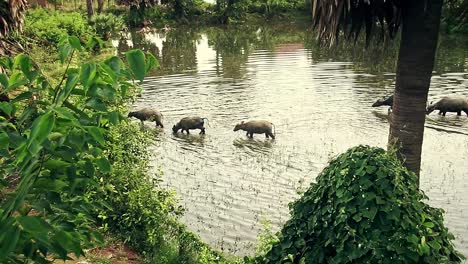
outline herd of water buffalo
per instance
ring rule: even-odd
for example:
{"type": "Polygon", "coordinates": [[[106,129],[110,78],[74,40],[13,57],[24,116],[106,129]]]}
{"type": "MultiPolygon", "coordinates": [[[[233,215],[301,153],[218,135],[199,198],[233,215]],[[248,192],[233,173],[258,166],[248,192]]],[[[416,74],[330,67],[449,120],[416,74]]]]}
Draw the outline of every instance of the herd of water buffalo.
{"type": "MultiPolygon", "coordinates": [[[[273,140],[275,137],[274,130],[274,126],[272,122],[261,120],[255,120],[246,122],[243,121],[234,127],[234,131],[243,130],[247,132],[247,136],[253,139],[253,134],[265,134],[267,138],[271,137],[273,140]]],[[[204,121],[208,118],[196,117],[184,117],[177,123],[172,127],[173,132],[176,133],[181,130],[182,134],[185,130],[188,135],[190,129],[200,129],[200,134],[205,134],[204,121]]],[[[129,113],[127,117],[134,117],[138,119],[143,123],[145,121],[152,121],[156,123],[156,126],[165,127],[162,123],[162,114],[158,110],[150,108],[143,108],[143,109],[129,113]]]]}
{"type": "MultiPolygon", "coordinates": [[[[462,111],[468,115],[468,99],[456,96],[448,96],[441,99],[435,103],[431,103],[427,108],[426,114],[429,114],[435,110],[439,110],[439,115],[445,116],[447,112],[455,112],[460,116],[462,111]]],[[[247,132],[248,137],[253,138],[253,134],[264,134],[268,138],[275,138],[273,123],[263,120],[254,120],[246,122],[243,121],[234,127],[234,131],[242,130],[247,132]]],[[[185,130],[188,135],[190,129],[200,129],[200,134],[205,134],[204,122],[207,118],[197,117],[184,117],[172,127],[173,132],[176,133],[181,129],[182,134],[185,130]]],[[[143,123],[145,121],[150,121],[155,122],[157,126],[164,128],[162,121],[162,115],[160,111],[150,108],[144,108],[137,111],[130,112],[127,117],[134,117],[138,119],[143,123]]],[[[393,94],[391,96],[377,100],[371,107],[386,106],[390,106],[390,111],[393,104],[393,94]]]]}
{"type": "MultiPolygon", "coordinates": [[[[436,110],[439,110],[439,115],[445,116],[447,112],[456,112],[460,116],[462,111],[468,115],[468,99],[462,97],[456,96],[446,96],[441,99],[435,103],[432,103],[427,107],[426,112],[427,115],[436,110]]],[[[382,99],[377,100],[371,107],[387,106],[391,106],[389,110],[391,110],[393,103],[393,95],[390,96],[382,99]]]]}

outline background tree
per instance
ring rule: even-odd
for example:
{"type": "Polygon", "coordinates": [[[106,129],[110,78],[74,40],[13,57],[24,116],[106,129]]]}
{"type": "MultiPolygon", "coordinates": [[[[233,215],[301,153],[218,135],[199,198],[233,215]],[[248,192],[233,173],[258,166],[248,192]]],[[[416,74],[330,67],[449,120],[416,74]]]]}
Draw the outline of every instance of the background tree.
{"type": "Polygon", "coordinates": [[[87,10],[88,19],[91,19],[93,17],[94,13],[94,11],[93,0],[86,0],[86,4],[87,10]]]}
{"type": "Polygon", "coordinates": [[[16,30],[21,31],[24,20],[25,10],[26,12],[27,0],[0,0],[0,56],[4,55],[8,52],[7,43],[7,38],[10,32],[16,30]]]}
{"type": "Polygon", "coordinates": [[[119,0],[116,2],[120,5],[124,5],[130,7],[130,24],[133,26],[138,26],[142,25],[145,20],[145,10],[150,7],[154,6],[158,2],[155,0],[119,0]]]}
{"type": "Polygon", "coordinates": [[[366,42],[368,44],[374,28],[378,26],[383,37],[388,36],[393,38],[400,25],[402,26],[401,37],[396,73],[396,83],[395,87],[393,111],[390,122],[389,147],[396,145],[398,149],[398,156],[407,168],[419,175],[421,158],[427,97],[435,58],[443,0],[414,0],[410,1],[394,0],[359,0],[355,1],[335,0],[312,0],[312,8],[314,23],[319,32],[317,37],[331,44],[336,42],[341,30],[345,32],[347,36],[357,38],[362,28],[365,28],[366,42]]]}

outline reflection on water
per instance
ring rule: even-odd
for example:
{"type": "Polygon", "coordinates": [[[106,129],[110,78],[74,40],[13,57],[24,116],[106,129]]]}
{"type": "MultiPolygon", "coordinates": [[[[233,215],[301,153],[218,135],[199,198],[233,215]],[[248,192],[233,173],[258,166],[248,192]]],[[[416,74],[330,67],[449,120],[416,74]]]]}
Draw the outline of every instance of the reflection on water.
{"type": "MultiPolygon", "coordinates": [[[[128,39],[119,42],[121,50],[136,47],[153,52],[161,62],[161,69],[145,80],[143,95],[135,103],[134,108],[149,106],[159,108],[165,116],[166,131],[155,141],[155,165],[162,167],[166,186],[176,189],[186,210],[183,221],[206,241],[220,249],[240,255],[251,254],[261,225],[260,220],[265,218],[271,221],[276,230],[288,219],[288,203],[298,198],[298,191],[305,190],[331,158],[358,144],[364,144],[385,147],[389,132],[387,107],[371,108],[372,103],[377,99],[391,94],[395,81],[394,69],[397,45],[391,42],[383,49],[372,47],[366,50],[357,45],[342,44],[332,50],[319,48],[307,26],[296,25],[270,26],[247,26],[225,29],[173,29],[167,35],[155,33],[145,35],[129,34],[128,39]],[[232,131],[235,124],[251,119],[266,119],[276,124],[276,140],[265,139],[264,135],[255,135],[253,139],[246,138],[245,133],[232,131]],[[170,127],[182,117],[196,115],[206,117],[210,120],[206,135],[171,133],[170,127]]],[[[468,117],[449,114],[445,117],[434,114],[428,116],[424,140],[421,187],[430,198],[430,204],[446,209],[446,223],[457,238],[457,247],[468,256],[468,165],[468,117]]],[[[429,98],[433,100],[452,94],[468,96],[468,68],[467,39],[442,38],[429,98]]]]}

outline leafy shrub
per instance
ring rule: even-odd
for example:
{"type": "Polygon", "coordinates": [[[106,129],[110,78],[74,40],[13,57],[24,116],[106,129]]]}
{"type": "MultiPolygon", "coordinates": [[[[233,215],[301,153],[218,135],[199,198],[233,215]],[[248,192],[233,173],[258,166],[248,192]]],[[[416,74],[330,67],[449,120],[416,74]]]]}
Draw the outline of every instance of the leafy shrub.
{"type": "MultiPolygon", "coordinates": [[[[144,75],[155,63],[155,58],[151,56],[146,57],[141,51],[135,50],[127,52],[128,69],[118,57],[112,57],[105,61],[97,63],[91,62],[69,68],[57,86],[53,86],[28,56],[21,54],[12,59],[7,58],[0,61],[6,73],[0,73],[0,84],[2,91],[14,95],[9,102],[2,102],[1,110],[17,118],[7,120],[0,116],[0,168],[1,182],[0,191],[7,194],[5,199],[1,201],[0,216],[0,263],[25,263],[32,260],[36,263],[45,263],[54,258],[67,259],[70,252],[78,256],[83,255],[83,249],[102,241],[100,233],[96,231],[93,213],[106,205],[103,201],[90,200],[93,194],[100,191],[100,180],[104,179],[112,172],[112,166],[106,154],[109,144],[106,140],[109,136],[109,127],[117,125],[124,119],[118,107],[122,105],[129,96],[129,91],[134,88],[133,79],[142,80],[144,75]],[[17,178],[18,184],[10,180],[17,178]]],[[[61,61],[66,61],[78,51],[83,50],[77,37],[71,37],[61,43],[59,50],[61,61]]]]}
{"type": "Polygon", "coordinates": [[[182,214],[182,209],[177,205],[174,193],[170,192],[159,187],[159,177],[148,173],[151,169],[148,164],[149,156],[148,147],[153,141],[155,134],[143,129],[138,125],[130,123],[112,127],[109,132],[109,148],[106,152],[109,160],[112,165],[112,171],[101,183],[101,191],[96,193],[92,199],[98,201],[103,201],[108,205],[99,209],[97,215],[101,220],[101,225],[105,226],[109,232],[120,238],[139,252],[152,263],[226,263],[224,257],[211,249],[196,236],[187,231],[185,227],[177,222],[177,217],[182,214]]]}
{"type": "Polygon", "coordinates": [[[25,35],[38,41],[44,45],[57,45],[61,39],[69,35],[78,37],[82,42],[86,42],[90,36],[94,34],[86,19],[79,13],[73,12],[50,11],[42,9],[32,9],[27,14],[24,27],[24,31],[25,35]]]}
{"type": "Polygon", "coordinates": [[[107,40],[112,36],[110,35],[115,34],[121,31],[125,28],[124,22],[122,17],[113,15],[114,14],[109,13],[107,14],[100,14],[93,16],[91,20],[90,21],[90,25],[95,29],[96,33],[100,36],[105,40],[107,40]]]}
{"type": "Polygon", "coordinates": [[[452,242],[454,238],[443,224],[443,211],[429,206],[421,200],[428,199],[418,188],[417,176],[402,166],[394,154],[386,153],[383,149],[359,146],[349,150],[332,161],[317,178],[317,183],[312,185],[302,197],[291,205],[291,218],[282,229],[278,241],[267,254],[250,261],[258,263],[460,263],[462,257],[454,248],[452,242]]]}

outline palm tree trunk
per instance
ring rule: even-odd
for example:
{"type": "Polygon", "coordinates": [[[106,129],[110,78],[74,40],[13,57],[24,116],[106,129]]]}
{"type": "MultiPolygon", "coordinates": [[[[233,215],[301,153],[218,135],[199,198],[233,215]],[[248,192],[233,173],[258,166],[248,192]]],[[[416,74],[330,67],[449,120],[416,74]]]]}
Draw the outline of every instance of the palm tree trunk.
{"type": "Polygon", "coordinates": [[[88,19],[91,19],[94,14],[94,11],[93,0],[86,0],[87,11],[88,19]]]}
{"type": "Polygon", "coordinates": [[[420,169],[426,106],[427,98],[437,45],[443,0],[412,0],[400,2],[405,6],[402,9],[402,27],[401,40],[396,73],[396,83],[393,107],[392,119],[390,127],[389,144],[389,148],[397,147],[397,152],[404,165],[419,176],[420,169]]]}

